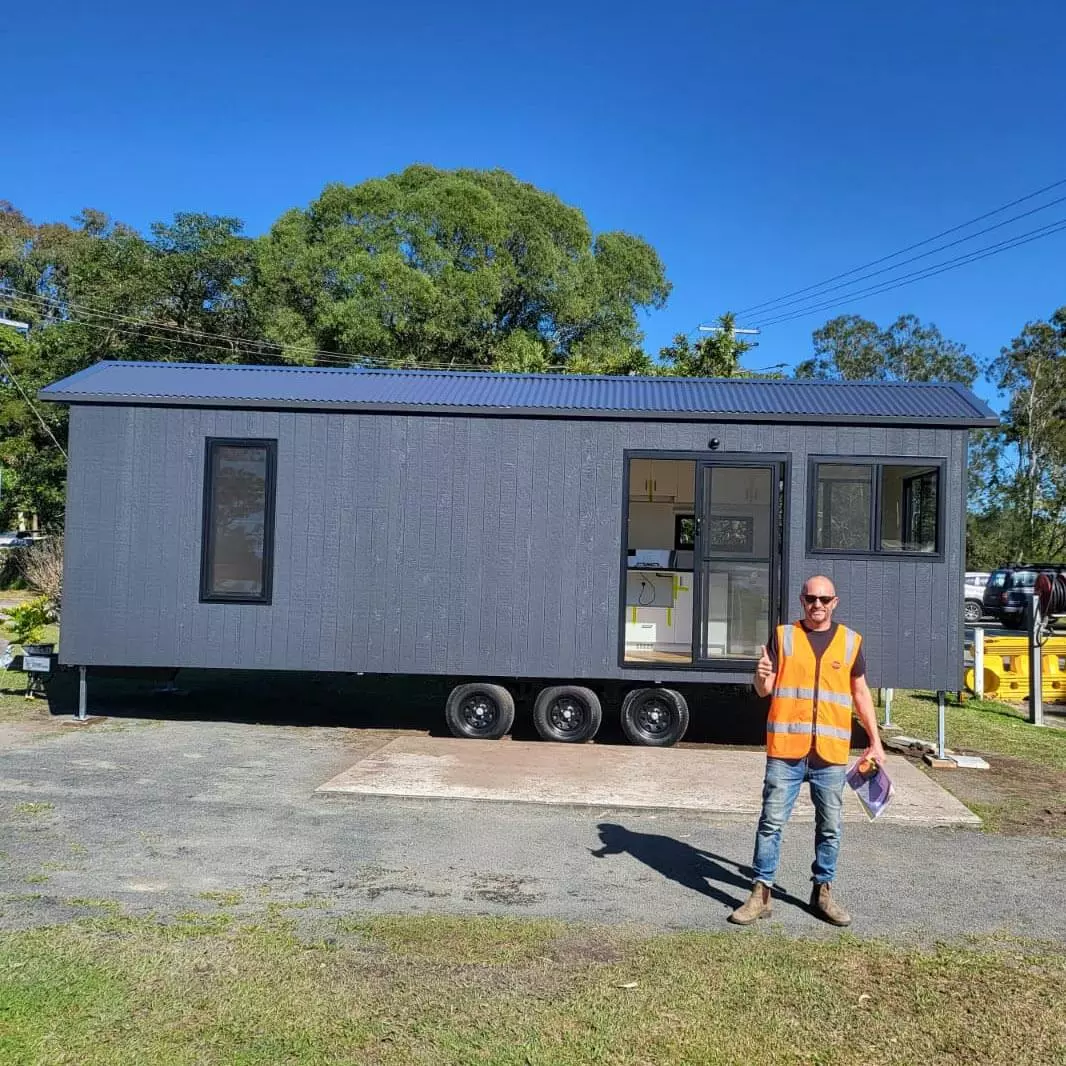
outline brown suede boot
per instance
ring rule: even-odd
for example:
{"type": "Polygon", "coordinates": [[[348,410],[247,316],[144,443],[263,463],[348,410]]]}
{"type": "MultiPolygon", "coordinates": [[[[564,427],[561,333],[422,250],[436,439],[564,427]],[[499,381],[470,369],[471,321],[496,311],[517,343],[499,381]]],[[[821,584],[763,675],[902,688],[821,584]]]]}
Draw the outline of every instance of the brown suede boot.
{"type": "Polygon", "coordinates": [[[759,919],[771,917],[772,907],[770,892],[770,887],[760,882],[755,882],[747,901],[736,909],[727,917],[731,923],[747,926],[759,919]]]}
{"type": "Polygon", "coordinates": [[[852,919],[846,909],[833,898],[830,883],[816,883],[811,890],[810,908],[814,914],[829,923],[841,927],[850,925],[852,919]]]}

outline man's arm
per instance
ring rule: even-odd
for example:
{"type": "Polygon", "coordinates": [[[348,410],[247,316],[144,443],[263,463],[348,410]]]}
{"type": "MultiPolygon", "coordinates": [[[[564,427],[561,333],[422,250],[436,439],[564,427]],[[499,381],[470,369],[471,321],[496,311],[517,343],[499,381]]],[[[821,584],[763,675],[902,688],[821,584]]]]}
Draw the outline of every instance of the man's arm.
{"type": "Polygon", "coordinates": [[[855,714],[859,719],[870,740],[869,745],[864,752],[862,758],[874,758],[879,764],[883,764],[885,756],[880,737],[874,709],[872,697],[864,676],[852,677],[851,686],[855,714]]]}

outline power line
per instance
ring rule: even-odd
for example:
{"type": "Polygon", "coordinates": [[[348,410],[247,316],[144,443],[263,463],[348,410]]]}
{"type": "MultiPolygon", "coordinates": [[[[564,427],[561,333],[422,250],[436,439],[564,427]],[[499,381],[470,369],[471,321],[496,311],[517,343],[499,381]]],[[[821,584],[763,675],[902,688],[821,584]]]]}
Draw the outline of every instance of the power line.
{"type": "Polygon", "coordinates": [[[819,299],[833,292],[850,287],[863,281],[901,268],[919,260],[967,242],[1066,201],[1066,195],[1058,198],[980,230],[972,234],[938,246],[904,260],[827,288],[818,287],[820,291],[779,303],[771,309],[767,309],[764,313],[775,315],[781,312],[788,306],[814,299],[819,299]]]}
{"type": "MultiPolygon", "coordinates": [[[[177,342],[185,338],[204,338],[202,346],[234,354],[238,346],[273,349],[279,352],[284,351],[286,346],[278,342],[255,338],[209,332],[188,327],[130,316],[52,297],[47,297],[21,290],[10,290],[19,298],[35,302],[46,307],[53,307],[78,315],[118,322],[174,333],[177,337],[165,337],[164,341],[177,342]],[[214,342],[221,342],[230,342],[221,346],[214,342]]],[[[365,357],[298,346],[291,346],[288,351],[333,361],[340,361],[349,366],[361,361],[372,362],[379,357],[365,357]]],[[[84,325],[91,324],[74,316],[71,320],[84,325]]],[[[114,327],[115,331],[137,336],[114,327]]]]}
{"type": "Polygon", "coordinates": [[[868,262],[805,287],[739,310],[737,315],[745,315],[757,310],[769,308],[787,299],[819,289],[826,285],[897,257],[950,235],[1054,189],[1066,184],[1066,178],[1063,178],[978,216],[900,249],[897,251],[868,262]]]}
{"type": "MultiPolygon", "coordinates": [[[[46,297],[22,290],[10,289],[16,298],[31,301],[41,306],[63,310],[70,316],[67,320],[77,324],[134,337],[141,335],[114,325],[106,326],[86,321],[83,316],[165,331],[176,335],[153,339],[165,343],[183,343],[189,346],[232,354],[264,355],[263,349],[271,349],[270,354],[276,357],[289,353],[311,356],[319,361],[347,367],[360,366],[389,368],[388,359],[377,356],[364,356],[299,346],[287,346],[279,342],[222,333],[212,333],[187,327],[124,315],[53,297],[46,297]]],[[[436,361],[418,361],[418,368],[449,370],[478,368],[456,367],[452,362],[436,361]]]]}
{"type": "Polygon", "coordinates": [[[23,388],[4,357],[0,354],[0,364],[37,419],[63,456],[64,460],[68,459],[67,453],[32,401],[23,388]]]}
{"type": "Polygon", "coordinates": [[[819,304],[798,309],[760,323],[762,328],[784,323],[819,311],[849,303],[867,296],[881,294],[998,254],[1011,249],[1066,230],[1066,218],[1032,231],[963,255],[940,264],[936,264],[851,294],[819,304]]]}
{"type": "MultiPolygon", "coordinates": [[[[287,347],[279,342],[204,331],[100,310],[81,304],[12,289],[16,297],[47,307],[59,307],[68,314],[67,322],[108,333],[115,333],[137,339],[145,339],[141,334],[117,325],[85,320],[84,316],[111,323],[115,321],[142,328],[163,330],[174,335],[146,339],[157,343],[181,345],[207,351],[216,351],[231,356],[238,354],[280,358],[287,352],[311,356],[320,362],[347,368],[392,369],[397,368],[383,357],[352,355],[333,351],[295,346],[287,347]]],[[[487,371],[492,368],[462,365],[436,360],[415,362],[415,369],[487,371]]]]}

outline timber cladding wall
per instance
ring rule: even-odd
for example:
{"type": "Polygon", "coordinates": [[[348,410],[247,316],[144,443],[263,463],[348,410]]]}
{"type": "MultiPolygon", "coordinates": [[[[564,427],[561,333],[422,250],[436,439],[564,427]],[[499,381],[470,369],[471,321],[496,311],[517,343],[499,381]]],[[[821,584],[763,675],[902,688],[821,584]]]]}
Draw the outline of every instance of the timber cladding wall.
{"type": "Polygon", "coordinates": [[[709,437],[719,437],[722,452],[791,453],[787,553],[787,616],[797,615],[796,597],[803,577],[821,571],[835,580],[842,601],[838,617],[865,635],[872,685],[957,688],[962,661],[963,479],[966,431],[907,428],[619,421],[75,405],[71,417],[62,660],[81,665],[147,665],[576,678],[747,679],[747,675],[622,669],[618,664],[618,618],[624,450],[706,450],[709,437]],[[806,556],[807,455],[945,457],[946,539],[943,559],[806,556]],[[273,596],[271,605],[199,603],[205,439],[211,437],[276,439],[278,461],[273,596]]]}

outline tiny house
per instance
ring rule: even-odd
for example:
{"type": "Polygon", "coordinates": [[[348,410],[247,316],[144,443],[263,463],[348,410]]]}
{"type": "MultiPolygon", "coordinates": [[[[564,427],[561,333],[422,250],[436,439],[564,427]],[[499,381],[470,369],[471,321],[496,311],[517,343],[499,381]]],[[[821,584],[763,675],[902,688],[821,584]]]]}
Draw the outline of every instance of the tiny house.
{"type": "Polygon", "coordinates": [[[953,384],[653,378],[103,362],[41,390],[40,397],[71,405],[61,660],[68,665],[314,671],[422,675],[455,679],[444,712],[456,736],[503,736],[527,695],[539,734],[552,740],[585,741],[597,732],[605,695],[620,701],[623,730],[635,744],[670,745],[684,733],[693,685],[746,683],[773,626],[795,616],[801,581],[818,572],[833,578],[841,600],[836,617],[864,634],[871,686],[957,689],[962,669],[967,430],[996,424],[995,414],[964,387],[953,384]]]}

